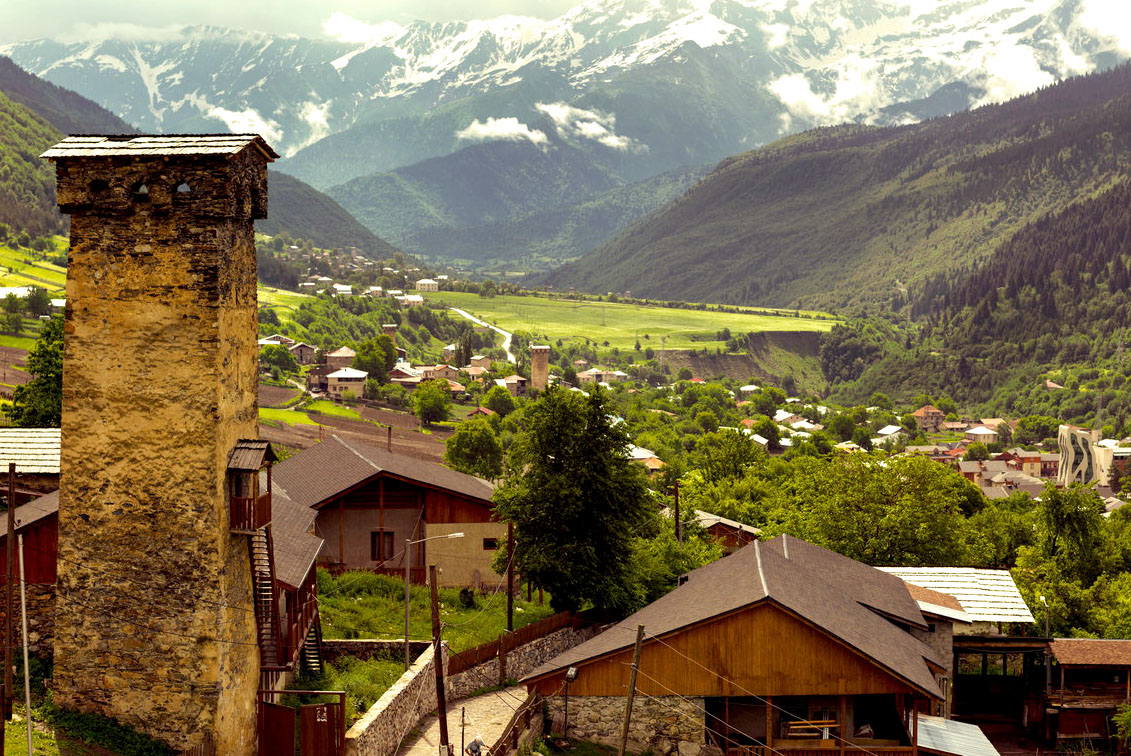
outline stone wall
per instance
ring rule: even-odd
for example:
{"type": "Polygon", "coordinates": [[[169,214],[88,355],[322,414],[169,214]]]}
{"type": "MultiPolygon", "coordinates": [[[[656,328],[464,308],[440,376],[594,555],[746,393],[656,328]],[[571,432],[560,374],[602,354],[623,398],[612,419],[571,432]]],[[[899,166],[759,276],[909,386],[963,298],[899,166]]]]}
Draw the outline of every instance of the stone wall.
{"type": "MultiPolygon", "coordinates": [[[[343,656],[367,660],[378,657],[403,658],[404,648],[404,640],[350,639],[323,639],[322,644],[323,659],[328,662],[332,662],[343,656]]],[[[410,659],[415,660],[433,645],[427,641],[410,641],[410,659]]]]}
{"type": "MultiPolygon", "coordinates": [[[[407,733],[424,717],[436,709],[437,705],[435,683],[434,650],[430,645],[423,653],[419,655],[412,665],[346,733],[346,756],[392,756],[407,733]]],[[[446,648],[440,664],[446,664],[446,648]]]]}
{"type": "MultiPolygon", "coordinates": [[[[567,627],[507,652],[505,665],[505,679],[520,679],[547,661],[591,638],[601,632],[601,627],[588,626],[577,629],[567,627]]],[[[447,677],[445,693],[449,701],[465,697],[475,690],[500,683],[500,661],[496,658],[484,663],[447,677]]]]}
{"type": "MultiPolygon", "coordinates": [[[[637,695],[634,701],[627,746],[629,751],[638,752],[649,751],[657,756],[676,754],[683,756],[706,756],[707,751],[719,752],[705,745],[704,698],[671,696],[651,697],[637,695]]],[[[586,740],[614,747],[619,746],[623,727],[626,699],[618,696],[570,696],[568,704],[569,709],[568,736],[572,739],[586,740]]],[[[564,719],[565,701],[563,696],[554,696],[546,700],[547,711],[555,731],[560,732],[564,719]]]]}
{"type": "Polygon", "coordinates": [[[258,436],[255,217],[265,217],[266,163],[254,146],[230,158],[156,154],[125,160],[110,157],[60,158],[56,163],[59,205],[72,216],[66,293],[60,498],[54,682],[55,700],[61,707],[108,716],[179,749],[194,747],[209,735],[224,756],[250,756],[254,751],[259,662],[248,536],[231,534],[227,494],[227,457],[238,439],[258,436]]]}
{"type": "MultiPolygon", "coordinates": [[[[55,601],[55,586],[51,584],[40,584],[28,583],[26,591],[28,620],[29,652],[42,658],[51,658],[53,653],[55,619],[54,615],[55,601]]],[[[17,639],[21,638],[20,594],[18,582],[13,588],[14,616],[14,632],[17,639]]],[[[4,625],[3,586],[0,583],[0,629],[4,625]]]]}

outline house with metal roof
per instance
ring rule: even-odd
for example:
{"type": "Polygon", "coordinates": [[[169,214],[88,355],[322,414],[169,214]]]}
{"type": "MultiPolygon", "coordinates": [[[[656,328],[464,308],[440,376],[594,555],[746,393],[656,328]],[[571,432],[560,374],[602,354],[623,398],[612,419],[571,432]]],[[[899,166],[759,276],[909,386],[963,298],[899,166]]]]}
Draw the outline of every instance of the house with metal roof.
{"type": "Polygon", "coordinates": [[[954,597],[970,620],[969,634],[981,634],[1002,633],[1008,626],[1032,624],[1035,620],[1009,571],[1003,570],[954,567],[880,567],[876,569],[898,576],[908,583],[954,597]]]}
{"type": "Polygon", "coordinates": [[[440,568],[442,586],[475,586],[497,583],[499,578],[491,566],[497,544],[506,537],[506,526],[495,520],[491,499],[495,487],[487,481],[455,471],[441,465],[334,435],[275,466],[273,484],[291,500],[313,512],[314,534],[325,540],[318,561],[333,572],[357,569],[403,577],[407,563],[412,581],[425,583],[426,565],[435,564],[440,568]],[[406,547],[406,541],[429,540],[406,547]]]}
{"type": "Polygon", "coordinates": [[[0,428],[0,472],[4,477],[1,485],[6,488],[8,471],[11,464],[15,464],[15,502],[19,504],[41,496],[58,488],[60,475],[61,433],[59,428],[14,428],[0,428]]]}
{"type": "Polygon", "coordinates": [[[843,754],[862,756],[880,751],[895,756],[925,753],[959,756],[994,756],[997,752],[964,725],[939,717],[929,746],[920,735],[921,713],[941,710],[950,661],[910,631],[929,632],[929,624],[901,579],[794,537],[783,536],[767,542],[756,542],[687,575],[674,590],[599,635],[540,666],[521,682],[545,696],[557,730],[567,729],[570,737],[619,745],[627,692],[634,679],[635,703],[628,730],[629,750],[668,754],[706,751],[750,756],[843,754]]]}

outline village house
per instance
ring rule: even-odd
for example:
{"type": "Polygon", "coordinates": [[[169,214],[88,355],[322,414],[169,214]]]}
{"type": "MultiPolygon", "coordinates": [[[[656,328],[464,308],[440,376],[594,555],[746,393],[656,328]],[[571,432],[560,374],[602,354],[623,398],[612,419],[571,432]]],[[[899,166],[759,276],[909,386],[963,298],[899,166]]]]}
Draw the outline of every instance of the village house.
{"type": "Polygon", "coordinates": [[[266,346],[282,346],[289,347],[295,343],[294,339],[278,334],[275,334],[258,340],[258,345],[261,349],[266,346]]]}
{"type": "Polygon", "coordinates": [[[528,381],[522,376],[515,373],[504,378],[496,380],[496,384],[505,388],[514,396],[526,396],[528,381]]]}
{"type": "Polygon", "coordinates": [[[488,417],[495,416],[497,413],[486,407],[479,406],[467,413],[467,418],[472,418],[478,416],[488,417]]]}
{"type": "Polygon", "coordinates": [[[596,637],[556,657],[521,681],[546,697],[551,718],[567,727],[571,737],[612,745],[619,745],[634,642],[640,625],[644,629],[636,681],[637,698],[628,732],[628,750],[664,755],[680,753],[788,754],[858,756],[880,749],[894,756],[911,756],[916,753],[986,756],[997,753],[978,727],[922,713],[941,707],[951,659],[911,633],[932,631],[906,585],[896,577],[795,538],[783,536],[767,543],[756,542],[685,576],[676,589],[596,637]],[[569,721],[565,720],[567,682],[569,721]]]}
{"type": "Polygon", "coordinates": [[[18,505],[58,489],[60,478],[61,431],[57,428],[14,428],[0,428],[0,471],[6,476],[10,464],[15,463],[15,501],[18,505]]]}
{"type": "Polygon", "coordinates": [[[1110,720],[1119,707],[1131,701],[1131,640],[1061,639],[1051,640],[1050,650],[1056,665],[1053,689],[1048,693],[1047,705],[1049,714],[1046,724],[1046,737],[1064,750],[1080,747],[1092,741],[1103,741],[1116,735],[1110,720]]]}
{"type": "Polygon", "coordinates": [[[939,428],[944,432],[963,432],[967,430],[971,427],[971,423],[964,421],[944,421],[939,428]]]}
{"type": "Polygon", "coordinates": [[[997,456],[998,460],[1005,461],[1012,470],[1018,470],[1034,477],[1040,477],[1042,472],[1041,455],[1040,451],[1033,451],[1025,450],[1019,447],[1015,447],[1004,452],[997,456]]]}
{"type": "Polygon", "coordinates": [[[301,342],[290,345],[288,349],[300,365],[308,365],[316,363],[317,349],[311,345],[301,342]]]}
{"type": "Polygon", "coordinates": [[[444,362],[450,362],[455,359],[456,345],[452,343],[445,346],[442,350],[441,357],[444,362]]]}
{"type": "Polygon", "coordinates": [[[326,393],[328,389],[328,376],[331,372],[335,372],[336,368],[333,368],[327,365],[313,365],[306,374],[307,390],[313,393],[326,393]]]}
{"type": "Polygon", "coordinates": [[[325,355],[325,362],[326,366],[335,370],[342,368],[351,367],[356,356],[356,352],[348,346],[343,346],[330,352],[325,355]]]}
{"type": "Polygon", "coordinates": [[[459,371],[455,368],[447,364],[428,365],[421,369],[423,380],[453,380],[459,377],[459,371]]]}
{"type": "Polygon", "coordinates": [[[918,430],[926,432],[937,432],[940,428],[945,419],[945,413],[931,405],[925,405],[912,413],[918,426],[918,430]]]}
{"type": "Polygon", "coordinates": [[[708,535],[713,541],[722,547],[724,554],[728,555],[758,539],[761,534],[761,529],[714,514],[699,510],[694,510],[695,521],[708,535]]]}
{"type": "Polygon", "coordinates": [[[416,281],[415,287],[417,291],[424,292],[439,292],[439,285],[438,281],[427,278],[416,281]]]}
{"type": "Polygon", "coordinates": [[[964,434],[964,438],[972,442],[980,442],[984,444],[988,444],[995,443],[998,439],[998,435],[997,431],[983,425],[979,425],[969,429],[964,434]]]}
{"type": "Polygon", "coordinates": [[[344,367],[329,373],[326,377],[326,392],[333,398],[340,399],[344,397],[347,392],[351,392],[355,398],[363,396],[365,383],[368,377],[368,372],[348,367],[344,367]]]}
{"type": "Polygon", "coordinates": [[[388,372],[388,379],[390,383],[394,383],[403,387],[407,390],[415,389],[423,379],[422,371],[405,362],[399,362],[388,372]]]}
{"type": "Polygon", "coordinates": [[[469,363],[470,366],[480,368],[489,371],[491,367],[491,358],[483,355],[475,355],[470,358],[469,363]]]}
{"type": "Polygon", "coordinates": [[[491,498],[495,487],[488,482],[433,463],[395,453],[375,446],[333,436],[300,452],[275,467],[274,481],[292,500],[316,512],[314,532],[326,541],[318,561],[333,571],[362,569],[395,576],[405,575],[405,540],[441,538],[412,546],[408,556],[411,581],[423,584],[428,564],[439,566],[442,586],[479,586],[499,581],[491,566],[496,546],[506,535],[506,526],[494,520],[491,498]]]}

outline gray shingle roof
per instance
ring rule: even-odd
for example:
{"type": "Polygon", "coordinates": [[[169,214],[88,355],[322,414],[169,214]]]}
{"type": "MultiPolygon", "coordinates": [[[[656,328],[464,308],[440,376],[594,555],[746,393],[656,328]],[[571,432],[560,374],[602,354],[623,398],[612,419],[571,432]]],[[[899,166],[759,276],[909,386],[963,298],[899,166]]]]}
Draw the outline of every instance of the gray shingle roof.
{"type": "Polygon", "coordinates": [[[926,624],[902,582],[832,552],[833,559],[818,553],[826,551],[794,538],[788,538],[788,558],[783,537],[766,543],[757,542],[691,573],[684,584],[594,638],[562,654],[532,672],[526,681],[632,646],[636,626],[643,624],[649,637],[670,635],[683,628],[767,601],[783,606],[930,695],[939,697],[939,689],[925,659],[943,667],[949,664],[930,648],[867,606],[876,603],[895,610],[889,614],[913,615],[918,626],[926,624]],[[860,565],[829,582],[828,566],[843,561],[860,565]],[[880,577],[860,580],[868,569],[880,577]],[[878,595],[881,588],[893,595],[883,598],[878,595]]]}
{"type": "Polygon", "coordinates": [[[268,441],[255,439],[239,439],[228,456],[228,470],[253,471],[261,469],[267,461],[276,461],[277,458],[268,441]]]}
{"type": "Polygon", "coordinates": [[[390,452],[382,448],[351,440],[347,442],[335,435],[322,442],[300,452],[276,466],[274,470],[274,482],[284,487],[292,500],[308,507],[314,507],[371,478],[382,473],[462,495],[489,504],[495,488],[492,484],[475,477],[454,471],[441,465],[390,452]]]}
{"type": "Polygon", "coordinates": [[[324,542],[322,538],[313,535],[312,530],[317,511],[292,500],[284,489],[273,480],[272,505],[272,532],[276,577],[292,588],[298,588],[313,565],[324,542]]]}
{"type": "MultiPolygon", "coordinates": [[[[15,513],[15,526],[17,530],[23,528],[58,512],[59,506],[59,491],[57,490],[17,506],[15,513]]],[[[3,531],[0,531],[0,536],[3,536],[3,531]]]]}
{"type": "Polygon", "coordinates": [[[47,150],[40,157],[49,159],[99,157],[144,157],[222,155],[235,155],[250,147],[254,147],[270,160],[280,157],[259,134],[196,134],[170,135],[92,135],[70,136],[47,150]]]}
{"type": "Polygon", "coordinates": [[[16,463],[16,472],[24,474],[60,474],[60,428],[1,428],[0,433],[0,473],[6,474],[9,463],[16,463]]]}

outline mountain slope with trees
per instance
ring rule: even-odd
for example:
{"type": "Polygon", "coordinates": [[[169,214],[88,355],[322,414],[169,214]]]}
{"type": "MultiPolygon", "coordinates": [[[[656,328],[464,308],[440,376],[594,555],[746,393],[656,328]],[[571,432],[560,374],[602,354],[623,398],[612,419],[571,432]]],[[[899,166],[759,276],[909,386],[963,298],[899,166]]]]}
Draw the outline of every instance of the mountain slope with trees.
{"type": "Polygon", "coordinates": [[[0,221],[16,232],[25,231],[35,236],[62,233],[66,223],[56,208],[54,174],[49,163],[39,159],[39,155],[63,136],[56,129],[28,108],[12,101],[0,91],[0,221]]]}
{"type": "Polygon", "coordinates": [[[22,69],[8,57],[0,56],[0,89],[13,101],[28,107],[64,134],[113,134],[138,133],[138,130],[105,108],[75,92],[51,83],[22,69]]]}
{"type": "Polygon", "coordinates": [[[978,262],[1018,230],[1081,199],[1106,190],[1131,173],[1131,67],[1126,64],[1103,73],[1073,79],[1008,102],[918,124],[886,128],[846,126],[815,130],[724,161],[715,171],[669,207],[633,226],[613,241],[550,276],[549,283],[600,291],[631,289],[637,295],[769,305],[842,309],[904,301],[907,291],[937,273],[978,262]]]}

